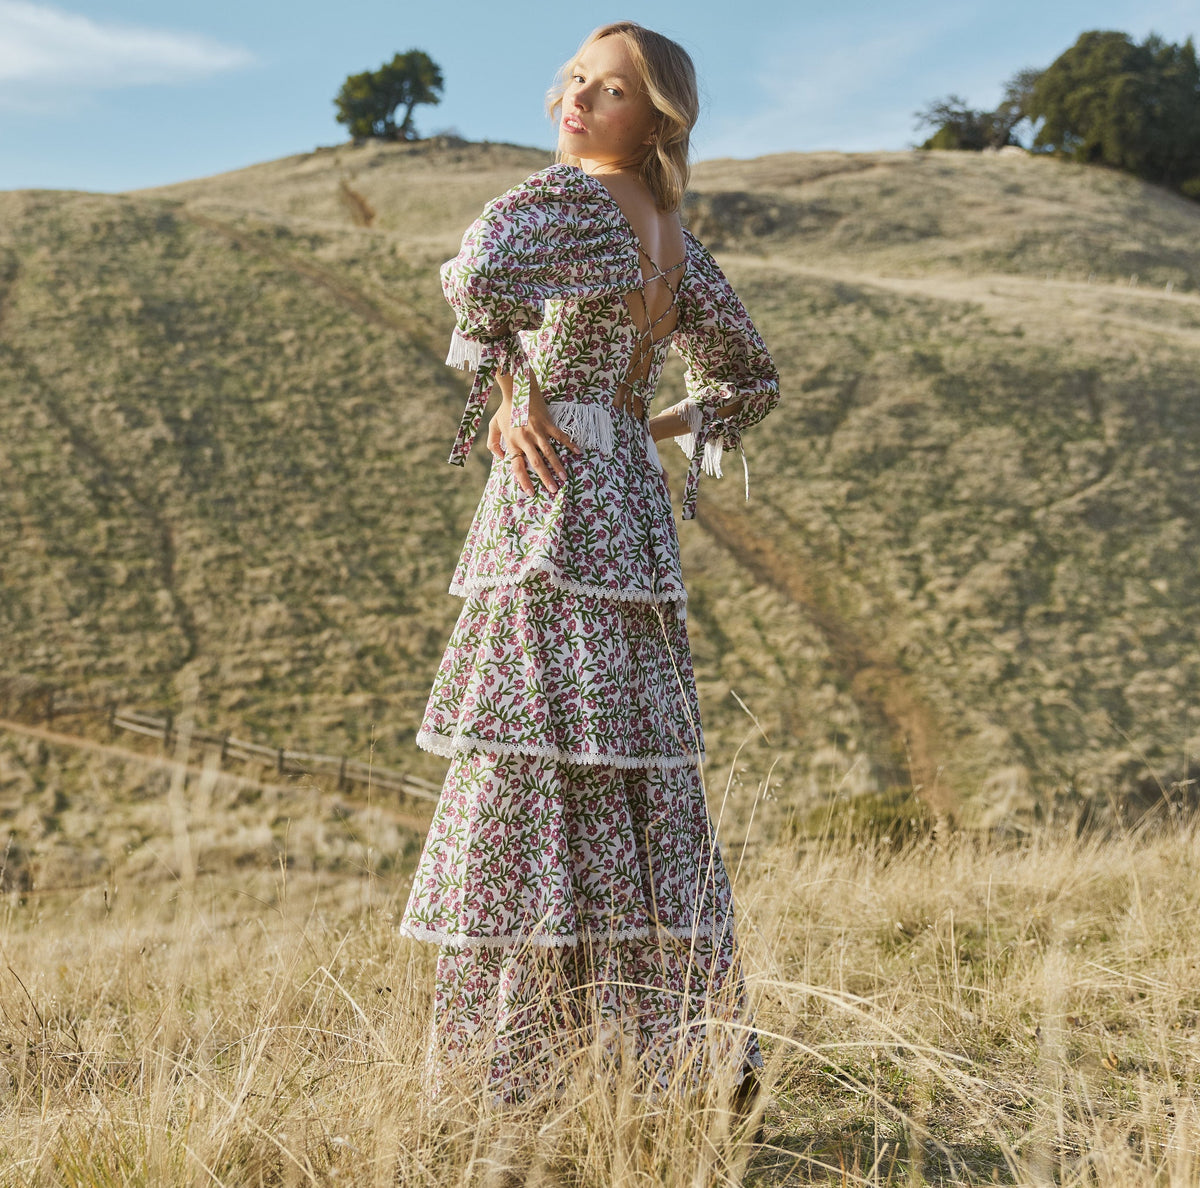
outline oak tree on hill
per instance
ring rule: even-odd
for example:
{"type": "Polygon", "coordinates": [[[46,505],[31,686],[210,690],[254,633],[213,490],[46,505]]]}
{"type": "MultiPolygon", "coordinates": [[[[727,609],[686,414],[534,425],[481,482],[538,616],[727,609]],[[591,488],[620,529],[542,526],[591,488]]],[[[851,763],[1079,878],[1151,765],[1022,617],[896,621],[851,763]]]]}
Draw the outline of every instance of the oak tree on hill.
{"type": "Polygon", "coordinates": [[[358,73],[347,77],[334,101],[337,121],[346,125],[354,138],[416,139],[416,132],[413,123],[413,109],[420,104],[437,105],[444,85],[441,70],[423,50],[412,49],[404,53],[399,53],[377,70],[358,73]],[[402,118],[397,122],[396,111],[404,108],[402,118]]]}
{"type": "Polygon", "coordinates": [[[918,126],[934,125],[936,129],[921,148],[979,149],[1019,143],[1014,130],[1025,120],[1033,132],[1031,150],[1119,169],[1200,200],[1200,68],[1192,38],[1177,46],[1153,34],[1139,45],[1125,33],[1106,31],[1085,32],[1045,70],[1022,70],[1006,84],[1004,99],[994,112],[975,111],[956,95],[932,103],[916,115],[918,126]]]}
{"type": "Polygon", "coordinates": [[[1108,165],[1200,198],[1200,66],[1191,37],[1182,45],[1170,44],[1153,34],[1139,45],[1123,32],[1086,32],[1039,77],[1029,98],[1029,116],[1042,121],[1033,146],[1082,162],[1108,165]]]}

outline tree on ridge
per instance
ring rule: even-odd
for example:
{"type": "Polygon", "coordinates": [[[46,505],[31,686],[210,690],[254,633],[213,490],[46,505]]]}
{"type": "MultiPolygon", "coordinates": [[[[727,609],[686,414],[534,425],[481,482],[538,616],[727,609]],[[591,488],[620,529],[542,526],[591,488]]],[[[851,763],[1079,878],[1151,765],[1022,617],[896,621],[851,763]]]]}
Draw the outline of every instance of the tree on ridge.
{"type": "Polygon", "coordinates": [[[412,116],[414,108],[420,104],[437,105],[444,85],[441,70],[423,50],[413,49],[398,54],[378,69],[348,76],[334,100],[337,121],[347,126],[353,137],[409,140],[417,138],[412,116]],[[396,113],[399,107],[404,107],[403,116],[397,124],[396,113]]]}

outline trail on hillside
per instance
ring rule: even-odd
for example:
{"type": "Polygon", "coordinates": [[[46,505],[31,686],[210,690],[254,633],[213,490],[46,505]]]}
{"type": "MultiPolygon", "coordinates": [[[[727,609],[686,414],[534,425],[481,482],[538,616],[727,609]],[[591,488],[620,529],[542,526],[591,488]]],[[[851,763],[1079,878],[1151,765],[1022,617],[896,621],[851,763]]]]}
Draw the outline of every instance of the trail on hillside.
{"type": "Polygon", "coordinates": [[[768,539],[754,532],[745,515],[731,513],[710,502],[699,505],[695,518],[704,530],[759,582],[778,592],[798,607],[824,636],[831,658],[867,721],[887,738],[892,752],[892,779],[911,779],[914,789],[936,812],[955,814],[959,798],[943,777],[941,733],[934,717],[908,675],[882,648],[866,639],[859,625],[844,620],[794,558],[785,554],[768,539]]]}
{"type": "Polygon", "coordinates": [[[176,577],[175,529],[167,514],[162,500],[143,491],[132,475],[113,461],[97,434],[69,410],[69,402],[62,399],[55,385],[45,380],[36,364],[15,344],[3,340],[0,344],[0,355],[7,355],[13,367],[37,393],[41,406],[61,428],[74,455],[80,461],[80,470],[88,476],[89,491],[100,507],[110,501],[130,507],[152,528],[151,535],[157,542],[154,558],[162,587],[169,596],[173,617],[185,645],[177,666],[181,668],[195,657],[199,649],[199,632],[195,612],[180,590],[176,577]]]}
{"type": "Polygon", "coordinates": [[[854,269],[805,264],[777,255],[769,258],[725,253],[722,261],[736,268],[790,274],[941,301],[976,304],[994,313],[1019,317],[1022,322],[1036,321],[1042,310],[1052,311],[1056,319],[1067,314],[1138,332],[1157,334],[1190,348],[1200,350],[1200,296],[1191,293],[1104,281],[1089,282],[1014,274],[987,274],[965,277],[935,273],[919,276],[897,276],[854,269]],[[1180,318],[1173,323],[1163,321],[1164,310],[1180,318]]]}
{"type": "Polygon", "coordinates": [[[183,206],[174,210],[178,217],[223,236],[243,250],[265,257],[326,289],[365,320],[383,328],[400,332],[414,345],[424,350],[437,353],[426,318],[391,295],[385,299],[372,296],[336,270],[306,258],[287,252],[252,232],[183,206]]]}

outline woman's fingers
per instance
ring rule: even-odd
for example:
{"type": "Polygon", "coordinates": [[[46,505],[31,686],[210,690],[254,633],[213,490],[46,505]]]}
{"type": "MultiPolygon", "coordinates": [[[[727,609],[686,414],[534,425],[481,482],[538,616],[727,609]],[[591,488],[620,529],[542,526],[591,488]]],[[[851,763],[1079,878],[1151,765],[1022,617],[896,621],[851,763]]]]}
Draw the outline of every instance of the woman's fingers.
{"type": "Polygon", "coordinates": [[[556,494],[558,489],[558,481],[565,481],[565,473],[551,447],[547,443],[540,447],[536,447],[525,455],[527,463],[552,495],[556,494]]]}
{"type": "Polygon", "coordinates": [[[498,419],[494,416],[489,424],[487,439],[487,448],[496,458],[501,459],[505,456],[505,451],[502,445],[502,435],[498,419]]]}
{"type": "MultiPolygon", "coordinates": [[[[510,428],[510,436],[505,439],[514,467],[514,474],[522,490],[531,495],[535,492],[531,475],[536,475],[552,496],[558,492],[560,485],[567,480],[567,472],[559,453],[555,448],[556,444],[577,455],[583,451],[569,435],[552,424],[544,430],[527,427],[519,430],[510,428]]],[[[489,432],[489,447],[492,438],[489,432]]]]}
{"type": "Polygon", "coordinates": [[[578,455],[582,452],[582,448],[566,433],[560,429],[554,427],[548,431],[548,435],[554,440],[568,447],[572,453],[578,455]]]}
{"type": "Polygon", "coordinates": [[[551,495],[556,494],[561,483],[566,481],[566,471],[547,439],[540,444],[533,444],[522,447],[510,442],[510,453],[518,483],[526,493],[532,495],[535,491],[529,474],[535,474],[551,495]]]}
{"type": "Polygon", "coordinates": [[[520,488],[526,495],[533,496],[535,492],[533,484],[529,476],[526,460],[523,454],[518,453],[512,456],[512,467],[514,476],[520,488]]]}

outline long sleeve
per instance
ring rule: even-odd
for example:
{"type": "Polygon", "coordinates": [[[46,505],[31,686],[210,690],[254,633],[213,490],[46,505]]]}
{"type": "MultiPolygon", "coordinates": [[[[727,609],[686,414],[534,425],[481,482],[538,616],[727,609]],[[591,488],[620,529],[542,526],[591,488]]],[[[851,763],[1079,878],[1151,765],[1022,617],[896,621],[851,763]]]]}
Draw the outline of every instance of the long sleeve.
{"type": "Polygon", "coordinates": [[[673,337],[673,345],[684,361],[687,398],[671,409],[683,418],[691,431],[675,439],[691,461],[683,501],[683,519],[694,518],[700,471],[720,477],[722,452],[727,448],[741,451],[748,493],[748,468],[742,448],[742,432],[762,419],[779,402],[779,372],[745,307],[711,255],[690,235],[695,267],[689,286],[687,315],[673,337]],[[738,401],[737,407],[725,413],[721,410],[738,401]]]}
{"type": "MultiPolygon", "coordinates": [[[[547,299],[625,291],[640,280],[635,252],[632,257],[618,210],[577,170],[568,166],[552,166],[537,173],[491,202],[465,232],[458,255],[443,265],[440,274],[444,294],[454,313],[456,323],[446,363],[476,369],[476,376],[449,461],[461,466],[468,454],[496,374],[515,373],[527,364],[518,332],[539,327],[547,299]]],[[[528,391],[526,385],[514,385],[513,425],[525,425],[529,409],[519,395],[528,391]]]]}

